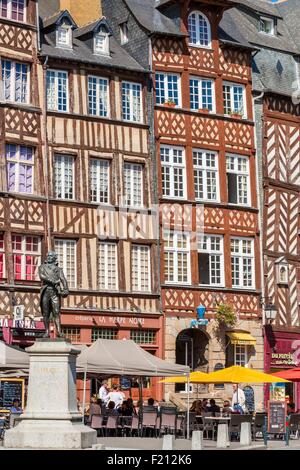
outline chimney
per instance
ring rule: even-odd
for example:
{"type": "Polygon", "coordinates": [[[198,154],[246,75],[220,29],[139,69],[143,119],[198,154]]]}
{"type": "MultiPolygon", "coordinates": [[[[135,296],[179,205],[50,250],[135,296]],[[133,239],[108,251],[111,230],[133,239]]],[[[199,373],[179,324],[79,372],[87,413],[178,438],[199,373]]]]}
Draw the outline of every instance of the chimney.
{"type": "Polygon", "coordinates": [[[88,23],[96,20],[102,17],[101,0],[60,0],[60,10],[68,10],[71,15],[78,26],[82,26],[88,23]]]}

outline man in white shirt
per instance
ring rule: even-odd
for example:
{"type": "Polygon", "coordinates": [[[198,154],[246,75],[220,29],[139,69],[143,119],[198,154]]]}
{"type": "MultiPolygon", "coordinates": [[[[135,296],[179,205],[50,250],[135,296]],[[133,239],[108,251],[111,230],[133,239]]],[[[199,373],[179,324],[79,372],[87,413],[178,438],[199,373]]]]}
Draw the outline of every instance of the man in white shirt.
{"type": "Polygon", "coordinates": [[[107,397],[109,393],[108,386],[108,384],[106,380],[104,380],[103,382],[102,380],[102,385],[99,390],[99,397],[106,405],[107,401],[107,397]]]}
{"type": "Polygon", "coordinates": [[[115,408],[119,408],[122,404],[125,399],[125,395],[119,389],[118,385],[113,385],[113,389],[112,391],[108,393],[106,401],[107,405],[110,401],[113,401],[115,404],[115,408]]]}
{"type": "Polygon", "coordinates": [[[233,412],[235,409],[234,405],[239,405],[242,409],[244,413],[246,408],[245,405],[245,395],[242,389],[237,386],[239,385],[233,384],[233,388],[232,407],[233,412]]]}

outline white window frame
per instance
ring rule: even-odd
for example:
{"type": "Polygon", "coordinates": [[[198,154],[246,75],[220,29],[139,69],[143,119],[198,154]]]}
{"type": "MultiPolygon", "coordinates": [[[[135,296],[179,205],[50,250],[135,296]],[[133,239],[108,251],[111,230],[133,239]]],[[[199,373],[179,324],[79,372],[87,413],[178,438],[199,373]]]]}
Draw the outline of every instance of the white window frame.
{"type": "Polygon", "coordinates": [[[1,62],[1,100],[5,102],[9,102],[21,104],[30,104],[30,65],[24,62],[15,61],[9,58],[2,57],[1,62]],[[26,78],[26,96],[25,101],[17,101],[16,98],[16,65],[18,64],[22,66],[25,65],[27,69],[26,78]],[[3,80],[3,62],[11,62],[10,79],[10,98],[6,99],[5,96],[5,80],[3,80]],[[13,99],[11,98],[13,94],[13,99]]]}
{"type": "Polygon", "coordinates": [[[119,25],[120,29],[120,39],[121,45],[123,45],[129,42],[129,37],[128,22],[126,21],[119,25]]]}
{"type": "Polygon", "coordinates": [[[157,86],[156,89],[156,104],[159,105],[163,106],[166,102],[170,101],[174,101],[176,109],[177,108],[181,108],[182,106],[181,82],[181,78],[180,74],[176,73],[168,73],[160,71],[156,71],[155,77],[155,79],[157,74],[162,75],[163,75],[164,78],[163,83],[163,89],[165,97],[165,98],[164,102],[158,103],[157,100],[157,86]],[[175,103],[174,98],[169,94],[168,81],[168,77],[171,76],[177,77],[178,100],[178,104],[175,103]]]}
{"type": "Polygon", "coordinates": [[[194,11],[190,12],[188,19],[188,23],[189,23],[190,17],[195,14],[196,16],[196,42],[191,42],[191,36],[189,28],[189,24],[188,24],[189,42],[189,46],[208,49],[211,49],[212,45],[212,41],[211,26],[210,22],[205,14],[204,14],[200,11],[194,11]],[[206,22],[207,26],[208,34],[208,44],[201,44],[200,39],[200,17],[203,17],[206,22]]]}
{"type": "MultiPolygon", "coordinates": [[[[52,69],[48,69],[47,72],[56,74],[54,76],[55,80],[54,81],[54,99],[55,103],[54,107],[49,107],[48,92],[47,84],[46,82],[47,93],[46,102],[48,111],[54,111],[60,113],[68,113],[69,111],[69,76],[68,72],[64,70],[52,69]],[[58,74],[62,72],[65,76],[66,80],[66,109],[62,110],[59,110],[58,107],[59,102],[58,99],[58,74]]],[[[47,79],[46,77],[46,81],[47,83],[47,79]]]]}
{"type": "Polygon", "coordinates": [[[106,290],[117,291],[119,288],[118,263],[118,247],[117,243],[113,242],[105,242],[100,240],[98,246],[98,288],[101,290],[106,290]],[[109,285],[108,269],[109,267],[108,261],[109,257],[109,247],[114,247],[114,259],[115,269],[114,286],[111,284],[109,285]],[[104,269],[105,286],[100,286],[100,272],[103,267],[104,269]],[[104,249],[104,260],[100,255],[101,245],[104,249]],[[103,263],[103,266],[100,264],[103,263]]]}
{"type": "Polygon", "coordinates": [[[190,96],[190,109],[194,111],[198,110],[199,109],[209,109],[204,107],[203,103],[202,82],[211,82],[212,86],[212,109],[208,111],[215,114],[216,110],[216,106],[215,89],[215,81],[213,78],[209,78],[196,76],[190,76],[189,82],[190,96]],[[199,107],[197,109],[192,107],[191,82],[191,80],[195,80],[199,83],[198,84],[199,107]]]}
{"type": "Polygon", "coordinates": [[[121,85],[122,89],[121,93],[122,97],[122,104],[121,102],[122,110],[122,118],[124,121],[142,123],[143,121],[143,88],[141,83],[135,82],[126,81],[122,81],[121,85]],[[134,119],[133,97],[133,86],[137,86],[139,88],[140,98],[140,107],[139,111],[140,115],[140,120],[134,119]],[[125,85],[129,85],[129,118],[126,118],[124,114],[123,101],[124,100],[123,93],[123,84],[125,85]]]}
{"type": "Polygon", "coordinates": [[[95,55],[109,55],[109,37],[108,33],[100,32],[94,34],[93,43],[93,50],[95,55]],[[99,37],[103,38],[103,49],[100,50],[99,48],[97,51],[97,38],[101,38],[99,37]]]}
{"type": "Polygon", "coordinates": [[[144,245],[132,244],[131,251],[132,262],[131,269],[131,287],[133,292],[151,292],[151,284],[152,286],[151,278],[151,247],[148,245],[144,245]],[[146,288],[142,288],[142,280],[140,275],[142,271],[142,265],[141,258],[145,248],[147,249],[147,264],[148,270],[147,276],[148,280],[148,284],[146,288]],[[137,266],[138,266],[136,270],[134,270],[133,261],[133,251],[137,249],[137,266]],[[134,289],[134,278],[136,278],[136,283],[139,289],[134,289]]]}
{"type": "Polygon", "coordinates": [[[243,90],[242,97],[243,95],[243,114],[241,115],[243,119],[247,119],[247,115],[248,115],[247,111],[246,92],[246,88],[244,84],[236,83],[227,81],[223,81],[223,94],[224,114],[226,116],[230,116],[231,114],[238,113],[241,111],[237,109],[235,111],[234,106],[234,87],[241,87],[243,90]],[[226,111],[225,106],[224,91],[224,87],[229,85],[230,89],[230,108],[231,112],[229,115],[226,111]]]}
{"type": "Polygon", "coordinates": [[[249,362],[248,353],[248,345],[236,345],[235,343],[234,348],[234,365],[240,365],[238,366],[248,367],[248,360],[249,362]],[[240,357],[244,356],[245,360],[244,364],[243,362],[242,364],[241,361],[237,361],[237,355],[241,356],[240,357]],[[243,351],[237,352],[237,349],[239,348],[243,349],[243,351]]]}
{"type": "Polygon", "coordinates": [[[91,157],[89,161],[90,191],[90,202],[95,203],[109,205],[110,203],[110,194],[111,186],[110,182],[111,168],[110,160],[103,159],[101,158],[97,158],[91,157]],[[101,200],[100,194],[101,192],[101,188],[100,184],[101,180],[101,171],[105,169],[107,181],[107,201],[101,200]],[[97,194],[96,198],[94,201],[91,194],[92,186],[92,171],[96,172],[96,185],[95,190],[97,194]],[[95,162],[97,161],[95,170],[92,167],[95,162]]]}
{"type": "MultiPolygon", "coordinates": [[[[17,158],[10,158],[6,151],[6,157],[7,167],[9,163],[14,163],[15,165],[15,185],[18,189],[11,192],[16,193],[21,193],[20,189],[19,191],[20,185],[20,166],[23,165],[28,167],[32,167],[32,185],[30,193],[25,191],[21,194],[33,194],[34,192],[35,174],[35,152],[33,147],[25,145],[13,144],[7,143],[6,146],[7,149],[7,145],[15,145],[17,149],[17,158]],[[20,148],[22,147],[29,147],[32,151],[32,161],[29,161],[21,160],[20,155],[20,148]]],[[[8,174],[7,179],[8,183],[7,184],[9,183],[9,176],[8,174]]]]}
{"type": "MultiPolygon", "coordinates": [[[[190,238],[190,233],[170,230],[165,230],[163,235],[164,245],[164,255],[167,253],[173,253],[174,280],[168,280],[169,275],[168,274],[166,263],[165,264],[165,283],[169,285],[191,285],[191,261],[190,238]],[[179,281],[178,278],[179,271],[178,268],[179,264],[178,259],[178,253],[186,253],[187,257],[187,281],[179,281]],[[186,240],[187,248],[181,248],[183,247],[178,248],[178,236],[185,236],[186,240]],[[173,235],[173,247],[167,247],[167,236],[172,233],[173,235]]],[[[165,261],[165,255],[163,260],[165,261]]]]}
{"type": "Polygon", "coordinates": [[[68,283],[68,285],[71,289],[75,289],[77,286],[77,241],[73,239],[67,239],[55,238],[54,242],[55,250],[56,252],[56,243],[60,243],[62,244],[63,258],[61,262],[59,263],[61,268],[62,268],[68,283]],[[68,278],[67,259],[67,245],[70,244],[74,247],[73,255],[74,253],[74,258],[73,267],[72,269],[74,273],[73,275],[74,277],[74,285],[73,282],[68,278]]]}
{"type": "MultiPolygon", "coordinates": [[[[13,0],[7,0],[7,17],[3,16],[0,14],[0,17],[3,18],[9,19],[13,21],[15,21],[19,23],[26,23],[27,19],[27,0],[24,0],[24,15],[23,20],[12,19],[12,4],[13,0]]],[[[1,13],[1,5],[0,7],[0,11],[1,13]]]]}
{"type": "Polygon", "coordinates": [[[124,161],[124,169],[123,167],[124,175],[124,206],[133,207],[138,207],[136,208],[144,207],[144,165],[141,163],[126,161],[124,161]],[[140,182],[139,192],[141,193],[137,195],[142,202],[138,203],[134,192],[135,184],[135,179],[138,175],[140,182]],[[130,187],[128,195],[126,191],[127,186],[126,183],[127,171],[129,171],[130,175],[129,187],[130,187]],[[129,197],[130,201],[128,202],[129,197]]]}
{"type": "Polygon", "coordinates": [[[219,169],[219,156],[217,152],[203,149],[199,149],[193,148],[193,161],[194,177],[195,199],[196,201],[200,201],[219,202],[220,200],[220,192],[219,169]],[[208,172],[216,172],[216,198],[208,198],[208,184],[207,186],[208,177],[207,176],[208,172]],[[203,188],[203,198],[197,197],[196,192],[196,184],[199,177],[199,172],[202,172],[203,188]],[[215,167],[209,167],[206,162],[208,155],[214,156],[216,165],[215,167]],[[195,163],[195,153],[202,153],[202,161],[202,165],[195,163]],[[203,164],[204,159],[206,164],[203,164]],[[198,173],[196,176],[196,171],[198,173]]]}
{"type": "Polygon", "coordinates": [[[160,146],[160,156],[162,171],[162,178],[163,198],[174,199],[179,200],[183,200],[187,198],[186,170],[186,161],[185,148],[183,147],[168,145],[164,144],[160,146]],[[182,180],[183,196],[175,196],[174,176],[176,168],[178,169],[182,169],[182,180]],[[164,185],[163,168],[169,168],[170,184],[170,189],[169,187],[170,194],[164,194],[164,185]],[[183,164],[174,163],[174,150],[182,151],[182,158],[183,164]],[[169,162],[162,162],[162,149],[169,149],[170,153],[169,154],[169,162]]]}
{"type": "MultiPolygon", "coordinates": [[[[16,236],[20,236],[22,240],[21,241],[21,251],[12,249],[13,260],[14,260],[15,255],[21,256],[21,278],[16,281],[26,281],[26,256],[34,256],[41,260],[41,237],[34,235],[25,235],[16,233],[12,233],[12,237],[16,236]],[[27,238],[37,238],[38,242],[38,251],[28,251],[26,248],[26,244],[27,238]]],[[[38,267],[37,265],[35,279],[31,280],[28,280],[28,282],[34,282],[39,280],[38,267]]],[[[15,265],[13,268],[14,274],[15,279],[15,265]]],[[[15,264],[13,261],[13,265],[15,264]]],[[[12,244],[13,247],[13,241],[12,244]]]]}
{"type": "Polygon", "coordinates": [[[63,24],[62,23],[56,27],[56,47],[65,49],[63,48],[71,49],[73,48],[72,37],[72,27],[71,25],[63,24]],[[60,42],[60,37],[59,35],[60,31],[66,31],[66,39],[67,39],[66,43],[62,42],[60,42]]]}
{"type": "MultiPolygon", "coordinates": [[[[205,287],[210,286],[224,287],[224,281],[225,283],[224,276],[224,238],[222,235],[210,234],[204,234],[198,235],[198,246],[197,250],[198,254],[200,253],[204,253],[209,255],[210,261],[209,284],[204,284],[200,282],[198,284],[205,287]],[[216,283],[212,282],[211,268],[211,256],[215,256],[220,256],[220,283],[216,283]],[[220,243],[220,250],[218,251],[211,248],[213,238],[219,239],[220,243]],[[203,242],[203,237],[207,238],[206,239],[206,246],[205,250],[201,245],[203,242]]],[[[200,278],[200,271],[199,276],[200,278]]]]}
{"type": "MultiPolygon", "coordinates": [[[[247,182],[246,186],[247,190],[247,202],[245,203],[240,201],[239,198],[238,183],[237,186],[237,201],[236,203],[230,202],[230,204],[240,206],[250,207],[251,205],[251,196],[250,173],[250,166],[249,157],[244,155],[226,153],[226,178],[228,173],[237,175],[237,179],[239,175],[247,178],[247,182]],[[247,168],[246,172],[244,172],[238,169],[238,159],[242,159],[246,161],[247,168]],[[228,157],[229,158],[234,158],[234,169],[228,169],[227,162],[228,157]]],[[[228,181],[227,183],[228,198],[228,202],[229,204],[229,200],[228,181]]]]}
{"type": "Polygon", "coordinates": [[[275,22],[274,18],[267,17],[261,16],[260,17],[260,32],[263,34],[274,36],[275,34],[275,22]],[[271,24],[271,32],[267,32],[262,29],[262,22],[267,22],[271,24]]]}
{"type": "Polygon", "coordinates": [[[239,243],[239,249],[238,253],[232,252],[232,248],[230,247],[231,271],[232,287],[234,288],[246,290],[255,289],[255,260],[254,243],[254,239],[247,237],[231,237],[230,244],[232,240],[237,240],[239,243]],[[251,278],[252,282],[250,286],[245,286],[243,282],[243,275],[244,271],[243,266],[243,262],[244,258],[251,259],[251,278]],[[234,284],[233,281],[232,258],[238,258],[239,284],[234,284]],[[243,240],[251,242],[251,254],[245,253],[242,252],[242,244],[243,240]]]}
{"type": "Polygon", "coordinates": [[[62,154],[56,153],[58,154],[54,154],[53,176],[54,184],[54,197],[59,200],[66,200],[70,201],[75,200],[75,157],[72,155],[68,155],[62,154]],[[66,184],[65,173],[66,159],[72,159],[72,187],[73,197],[71,198],[66,198],[66,184]],[[56,189],[56,162],[57,157],[61,158],[62,167],[61,165],[61,174],[62,176],[61,181],[62,185],[61,192],[63,193],[64,197],[58,197],[58,195],[56,189]]]}
{"type": "Polygon", "coordinates": [[[4,232],[0,232],[0,236],[2,239],[3,243],[3,247],[2,249],[0,245],[0,252],[3,256],[3,274],[2,278],[0,275],[0,280],[2,280],[6,278],[6,258],[5,253],[6,255],[5,244],[5,237],[4,232]]]}
{"type": "Polygon", "coordinates": [[[107,118],[110,116],[110,97],[109,82],[108,78],[104,77],[101,77],[93,75],[88,75],[87,80],[87,91],[88,95],[87,98],[88,114],[91,116],[107,118]],[[96,114],[91,113],[89,102],[90,80],[88,79],[96,79],[96,114]],[[102,115],[100,112],[100,89],[101,81],[106,82],[106,114],[102,115]]]}

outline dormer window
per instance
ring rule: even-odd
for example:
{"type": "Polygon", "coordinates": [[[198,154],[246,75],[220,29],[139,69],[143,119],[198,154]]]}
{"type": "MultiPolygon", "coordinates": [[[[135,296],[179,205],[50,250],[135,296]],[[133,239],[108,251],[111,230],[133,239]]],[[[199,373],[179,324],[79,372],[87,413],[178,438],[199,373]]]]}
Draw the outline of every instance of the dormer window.
{"type": "Polygon", "coordinates": [[[121,43],[122,45],[127,43],[129,39],[128,40],[129,35],[128,26],[127,22],[123,22],[125,23],[120,24],[120,37],[121,43]]]}
{"type": "Polygon", "coordinates": [[[107,31],[103,28],[101,28],[94,36],[94,53],[97,54],[109,54],[109,36],[107,31]]]}
{"type": "Polygon", "coordinates": [[[275,22],[273,18],[264,17],[260,17],[260,31],[266,34],[271,35],[275,35],[275,22]]]}
{"type": "Polygon", "coordinates": [[[67,48],[71,48],[72,46],[72,30],[71,25],[65,22],[58,25],[57,30],[57,42],[56,40],[57,47],[67,48]]]}

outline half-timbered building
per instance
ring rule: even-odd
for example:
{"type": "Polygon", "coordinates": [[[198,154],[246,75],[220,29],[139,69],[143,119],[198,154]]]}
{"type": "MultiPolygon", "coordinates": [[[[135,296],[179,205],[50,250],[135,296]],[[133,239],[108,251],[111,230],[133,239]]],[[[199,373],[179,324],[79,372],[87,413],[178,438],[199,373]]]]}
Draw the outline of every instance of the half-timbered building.
{"type": "MultiPolygon", "coordinates": [[[[129,32],[125,47],[142,65],[152,67],[152,83],[154,95],[154,146],[157,158],[157,179],[160,207],[161,261],[161,285],[165,327],[164,350],[166,360],[189,364],[193,370],[209,371],[234,364],[247,365],[258,368],[263,368],[263,352],[260,295],[261,291],[259,227],[252,91],[251,59],[254,48],[247,41],[231,40],[230,35],[219,27],[224,12],[234,5],[231,1],[147,1],[126,0],[118,1],[102,0],[103,10],[120,42],[125,26],[129,32]],[[236,323],[230,326],[216,320],[216,312],[232,315],[236,323]]],[[[222,387],[210,390],[216,397],[226,394],[222,387]]],[[[261,400],[261,394],[257,392],[256,401],[261,400]]],[[[174,386],[165,388],[172,392],[174,386]]]]}
{"type": "MultiPolygon", "coordinates": [[[[264,356],[265,370],[269,372],[295,367],[299,363],[300,319],[300,275],[299,246],[300,173],[299,84],[299,67],[300,39],[297,22],[300,11],[299,2],[292,0],[272,5],[265,1],[251,0],[250,4],[255,8],[255,12],[243,7],[230,12],[222,25],[227,32],[232,31],[232,37],[246,39],[259,49],[253,56],[253,83],[257,146],[257,153],[260,190],[260,203],[263,234],[262,241],[263,265],[263,289],[262,304],[264,308],[264,356]],[[234,32],[231,24],[237,25],[234,32]],[[276,318],[271,318],[271,311],[276,318]]],[[[300,386],[289,384],[286,388],[286,392],[299,409],[300,399],[300,386]]]]}

